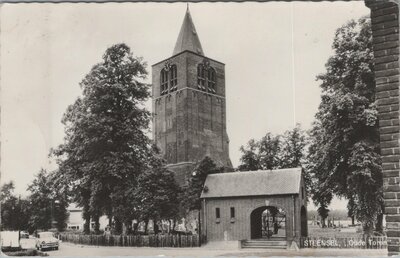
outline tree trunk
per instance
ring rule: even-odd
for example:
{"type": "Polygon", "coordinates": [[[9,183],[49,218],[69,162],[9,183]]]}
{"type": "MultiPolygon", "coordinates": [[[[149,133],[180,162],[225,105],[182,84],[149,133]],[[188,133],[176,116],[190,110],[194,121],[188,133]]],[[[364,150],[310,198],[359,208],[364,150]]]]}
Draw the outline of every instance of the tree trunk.
{"type": "Polygon", "coordinates": [[[164,219],[160,221],[160,226],[159,227],[162,234],[166,233],[165,232],[164,226],[165,224],[165,220],[164,219]]]}
{"type": "Polygon", "coordinates": [[[114,218],[115,226],[114,231],[115,229],[115,234],[117,234],[117,235],[121,234],[122,230],[122,225],[121,221],[117,218],[114,218]]]}
{"type": "Polygon", "coordinates": [[[158,222],[155,220],[153,220],[153,228],[154,234],[158,234],[159,230],[158,222]]]}
{"type": "Polygon", "coordinates": [[[111,229],[112,223],[112,217],[110,214],[108,217],[108,225],[111,229]]]}
{"type": "Polygon", "coordinates": [[[91,215],[89,211],[89,205],[88,203],[84,203],[82,211],[82,216],[84,220],[83,231],[84,234],[90,234],[90,223],[91,215]]]}
{"type": "Polygon", "coordinates": [[[127,235],[127,226],[125,222],[123,222],[122,225],[122,235],[127,235]]]}
{"type": "Polygon", "coordinates": [[[363,223],[363,232],[364,236],[372,236],[373,234],[373,223],[372,221],[368,221],[363,223]]]}
{"type": "Polygon", "coordinates": [[[149,234],[148,233],[148,225],[149,221],[146,219],[144,222],[145,226],[144,227],[145,232],[144,230],[145,235],[149,234]]]}
{"type": "Polygon", "coordinates": [[[175,228],[176,222],[174,218],[173,220],[169,221],[171,222],[170,225],[171,229],[170,227],[170,233],[174,234],[173,233],[175,232],[175,228]]]}
{"type": "Polygon", "coordinates": [[[380,213],[377,217],[377,223],[376,221],[375,231],[376,231],[382,234],[383,232],[383,213],[380,213]]]}
{"type": "Polygon", "coordinates": [[[83,233],[86,234],[90,234],[90,215],[88,214],[89,215],[85,215],[84,218],[84,224],[83,233]]]}
{"type": "Polygon", "coordinates": [[[197,215],[198,219],[197,217],[196,230],[196,232],[199,237],[201,234],[201,229],[202,231],[201,224],[201,210],[198,210],[197,215]]]}
{"type": "Polygon", "coordinates": [[[138,229],[139,223],[138,220],[136,224],[135,222],[133,225],[133,234],[137,234],[138,233],[138,229]]]}
{"type": "Polygon", "coordinates": [[[99,234],[100,232],[100,228],[99,217],[98,215],[94,215],[93,214],[92,219],[94,223],[94,232],[95,234],[99,234]]]}
{"type": "Polygon", "coordinates": [[[126,221],[125,223],[127,228],[126,229],[126,233],[127,235],[132,234],[132,221],[130,220],[131,221],[126,221]]]}
{"type": "Polygon", "coordinates": [[[326,226],[326,218],[322,218],[321,216],[321,224],[322,228],[325,228],[326,226]]]}
{"type": "Polygon", "coordinates": [[[105,213],[105,215],[106,215],[108,219],[109,225],[111,228],[112,218],[113,220],[112,208],[108,207],[105,213]]]}
{"type": "Polygon", "coordinates": [[[184,219],[184,223],[183,223],[185,230],[186,233],[190,227],[189,222],[190,222],[188,218],[187,220],[186,216],[184,219]],[[189,228],[188,226],[189,224],[189,228]]]}
{"type": "Polygon", "coordinates": [[[170,234],[171,228],[171,220],[169,219],[166,221],[168,222],[166,230],[167,234],[170,234]]]}
{"type": "Polygon", "coordinates": [[[355,215],[351,216],[352,224],[353,227],[355,224],[355,216],[353,216],[355,215]]]}

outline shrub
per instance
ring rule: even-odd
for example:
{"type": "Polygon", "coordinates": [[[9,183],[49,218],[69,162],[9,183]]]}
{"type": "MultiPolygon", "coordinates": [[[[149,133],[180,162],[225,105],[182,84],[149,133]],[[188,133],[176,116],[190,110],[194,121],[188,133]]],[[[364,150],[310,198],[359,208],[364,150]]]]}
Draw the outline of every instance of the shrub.
{"type": "Polygon", "coordinates": [[[27,250],[23,250],[11,252],[4,252],[5,255],[10,256],[48,256],[48,254],[46,253],[44,253],[35,249],[29,249],[27,250]]]}

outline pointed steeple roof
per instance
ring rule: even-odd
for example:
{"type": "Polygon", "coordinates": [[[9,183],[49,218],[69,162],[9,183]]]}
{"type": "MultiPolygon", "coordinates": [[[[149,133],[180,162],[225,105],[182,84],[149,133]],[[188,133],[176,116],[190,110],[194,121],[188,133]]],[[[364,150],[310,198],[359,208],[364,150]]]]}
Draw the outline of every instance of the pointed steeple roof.
{"type": "Polygon", "coordinates": [[[173,55],[175,55],[184,51],[187,50],[197,53],[201,55],[204,55],[204,53],[198,36],[190,14],[189,8],[187,7],[186,13],[183,22],[179,35],[174,48],[173,55]]]}

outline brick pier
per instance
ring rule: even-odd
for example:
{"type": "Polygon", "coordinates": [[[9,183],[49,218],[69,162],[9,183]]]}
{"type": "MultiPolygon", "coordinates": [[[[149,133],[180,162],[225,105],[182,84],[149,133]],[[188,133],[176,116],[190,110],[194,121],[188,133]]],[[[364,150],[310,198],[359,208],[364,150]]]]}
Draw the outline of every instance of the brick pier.
{"type": "Polygon", "coordinates": [[[393,1],[387,1],[381,0],[377,1],[369,0],[365,0],[366,5],[371,9],[371,16],[373,36],[373,43],[375,60],[376,94],[379,113],[380,141],[383,166],[385,211],[388,241],[388,255],[400,255],[400,173],[399,160],[400,156],[399,137],[399,35],[399,11],[398,4],[393,1]]]}

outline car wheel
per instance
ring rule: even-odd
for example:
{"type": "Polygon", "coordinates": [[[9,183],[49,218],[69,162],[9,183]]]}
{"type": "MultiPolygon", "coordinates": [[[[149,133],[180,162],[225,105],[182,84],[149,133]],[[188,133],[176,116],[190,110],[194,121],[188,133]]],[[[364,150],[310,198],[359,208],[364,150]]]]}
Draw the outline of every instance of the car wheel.
{"type": "Polygon", "coordinates": [[[55,250],[58,250],[59,248],[60,247],[55,247],[55,250]]]}

